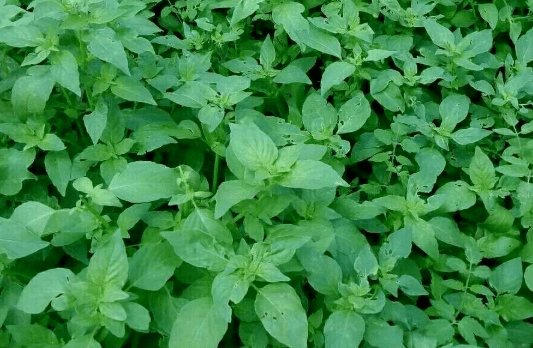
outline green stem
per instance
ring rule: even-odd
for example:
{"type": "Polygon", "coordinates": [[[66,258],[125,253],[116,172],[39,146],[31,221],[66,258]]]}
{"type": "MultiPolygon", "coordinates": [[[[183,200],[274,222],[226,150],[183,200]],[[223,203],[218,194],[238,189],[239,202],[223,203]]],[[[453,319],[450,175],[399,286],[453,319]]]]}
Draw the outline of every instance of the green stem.
{"type": "Polygon", "coordinates": [[[463,308],[465,300],[465,297],[469,287],[469,284],[472,272],[472,268],[473,264],[471,263],[470,262],[467,279],[465,285],[465,290],[464,288],[463,294],[460,305],[455,315],[454,316],[454,321],[461,312],[463,308]]]}
{"type": "Polygon", "coordinates": [[[79,42],[79,46],[80,52],[82,56],[82,67],[85,68],[87,64],[87,56],[86,47],[82,39],[82,34],[80,30],[79,30],[77,31],[76,32],[76,36],[79,42]]]}
{"type": "Polygon", "coordinates": [[[101,215],[92,205],[93,204],[84,199],[83,201],[84,203],[84,207],[96,217],[106,229],[110,229],[112,227],[111,226],[108,221],[104,219],[101,215]]]}
{"type": "Polygon", "coordinates": [[[68,94],[68,93],[64,87],[62,87],[60,88],[64,97],[67,102],[67,103],[71,108],[72,106],[73,105],[71,100],[68,94]]]}
{"type": "Polygon", "coordinates": [[[245,216],[245,214],[243,213],[239,213],[238,215],[233,218],[232,222],[235,223],[245,216]]]}
{"type": "Polygon", "coordinates": [[[520,154],[523,159],[524,155],[522,145],[521,139],[515,125],[512,125],[514,131],[519,145],[520,154]]]}
{"type": "Polygon", "coordinates": [[[85,134],[84,130],[84,126],[81,123],[81,121],[78,117],[75,122],[80,136],[80,142],[85,143],[85,138],[84,134],[85,134]]]}
{"type": "Polygon", "coordinates": [[[96,109],[94,107],[94,103],[91,96],[90,91],[86,88],[85,87],[85,92],[90,109],[92,110],[96,109]]]}
{"type": "Polygon", "coordinates": [[[215,194],[217,190],[218,183],[218,179],[220,163],[220,157],[217,153],[215,156],[214,167],[212,183],[212,193],[215,194]]]}

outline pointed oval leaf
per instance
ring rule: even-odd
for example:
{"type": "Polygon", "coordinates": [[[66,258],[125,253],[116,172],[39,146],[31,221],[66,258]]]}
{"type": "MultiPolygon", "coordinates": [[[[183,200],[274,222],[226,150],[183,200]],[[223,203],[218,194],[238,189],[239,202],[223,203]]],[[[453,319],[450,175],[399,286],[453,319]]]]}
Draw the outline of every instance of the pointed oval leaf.
{"type": "Polygon", "coordinates": [[[327,91],[332,87],[340,83],[345,79],[353,74],[355,70],[355,66],[349,63],[340,61],[341,62],[335,62],[327,66],[322,76],[321,83],[321,96],[324,96],[327,91]]]}
{"type": "Polygon", "coordinates": [[[96,57],[115,66],[124,72],[125,74],[130,75],[127,57],[123,45],[112,37],[115,33],[108,27],[105,29],[101,29],[93,31],[93,34],[89,40],[87,47],[88,51],[96,57]]]}
{"type": "Polygon", "coordinates": [[[370,104],[362,92],[358,91],[353,97],[340,107],[338,114],[339,118],[338,125],[337,134],[343,134],[357,131],[362,127],[371,115],[371,111],[370,104]]]}
{"type": "Polygon", "coordinates": [[[250,185],[243,181],[239,180],[229,180],[224,182],[219,186],[214,198],[216,202],[214,216],[218,219],[228,211],[232,207],[236,204],[244,200],[253,198],[259,192],[260,188],[250,185]]]}
{"type": "Polygon", "coordinates": [[[87,279],[94,283],[105,287],[108,286],[115,286],[119,288],[123,287],[128,277],[128,262],[125,249],[125,246],[121,236],[120,230],[117,230],[104,244],[98,247],[98,248],[91,258],[87,271],[87,279]]]}
{"type": "Polygon", "coordinates": [[[238,160],[247,168],[251,170],[266,169],[273,165],[278,156],[278,150],[273,140],[253,123],[249,123],[245,124],[230,124],[230,144],[238,160]]]}
{"type": "Polygon", "coordinates": [[[50,244],[42,240],[34,233],[18,222],[0,217],[0,253],[5,253],[9,259],[16,259],[24,257],[34,253],[44,248],[50,244]]]}
{"type": "Polygon", "coordinates": [[[319,189],[327,187],[345,186],[349,186],[332,167],[320,161],[308,160],[298,160],[289,173],[281,178],[278,182],[279,185],[286,187],[292,188],[315,189],[319,189]]]}
{"type": "Polygon", "coordinates": [[[169,348],[217,348],[227,329],[227,323],[214,305],[211,297],[203,297],[191,301],[182,307],[178,314],[170,335],[169,348]]]}
{"type": "Polygon", "coordinates": [[[159,242],[161,243],[143,245],[133,256],[129,261],[129,281],[131,286],[150,291],[156,291],[163,287],[167,281],[173,274],[175,270],[181,263],[181,261],[174,252],[173,247],[166,242],[159,242]]]}
{"type": "Polygon", "coordinates": [[[307,344],[308,328],[307,317],[299,298],[293,288],[287,284],[281,283],[277,284],[271,284],[259,289],[255,303],[255,310],[267,332],[271,334],[276,339],[290,348],[306,348],[307,344]]]}
{"type": "Polygon", "coordinates": [[[363,339],[365,330],[365,322],[360,315],[353,311],[345,310],[341,311],[335,311],[329,316],[325,324],[324,328],[325,348],[335,348],[358,347],[363,339]]]}
{"type": "Polygon", "coordinates": [[[124,171],[118,174],[112,179],[108,189],[112,191],[118,198],[134,203],[142,203],[170,197],[177,192],[177,186],[176,181],[178,177],[174,170],[163,165],[156,163],[147,161],[129,162],[124,171]]]}
{"type": "Polygon", "coordinates": [[[111,86],[112,93],[119,97],[124,99],[130,101],[145,103],[153,105],[157,105],[148,89],[139,81],[131,77],[127,76],[123,76],[115,79],[115,84],[111,86]]]}

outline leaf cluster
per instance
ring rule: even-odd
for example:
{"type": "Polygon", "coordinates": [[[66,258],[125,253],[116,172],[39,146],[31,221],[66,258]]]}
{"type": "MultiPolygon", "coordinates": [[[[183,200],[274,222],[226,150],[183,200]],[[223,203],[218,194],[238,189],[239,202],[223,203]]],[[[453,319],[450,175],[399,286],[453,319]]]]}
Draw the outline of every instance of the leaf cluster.
{"type": "Polygon", "coordinates": [[[527,348],[533,346],[533,65],[533,1],[413,0],[0,0],[0,348],[117,348],[121,347],[200,348],[232,347],[253,348],[527,348]]]}

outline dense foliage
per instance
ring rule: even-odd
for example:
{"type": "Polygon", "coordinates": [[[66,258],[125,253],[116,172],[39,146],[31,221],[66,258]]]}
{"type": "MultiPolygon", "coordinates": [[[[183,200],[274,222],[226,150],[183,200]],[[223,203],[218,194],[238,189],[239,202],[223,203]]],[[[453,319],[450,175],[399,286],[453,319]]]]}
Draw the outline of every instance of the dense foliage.
{"type": "Polygon", "coordinates": [[[436,348],[528,348],[533,344],[533,137],[533,0],[470,0],[189,0],[0,0],[0,348],[113,348],[124,347],[213,348],[217,347],[436,348]]]}

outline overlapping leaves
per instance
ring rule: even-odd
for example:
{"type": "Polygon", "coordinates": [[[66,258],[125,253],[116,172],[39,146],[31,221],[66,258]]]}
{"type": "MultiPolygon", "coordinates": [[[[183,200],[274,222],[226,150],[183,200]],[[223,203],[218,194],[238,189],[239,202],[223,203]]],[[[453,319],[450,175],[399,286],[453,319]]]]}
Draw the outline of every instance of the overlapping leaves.
{"type": "Polygon", "coordinates": [[[533,54],[532,2],[524,1],[481,2],[454,0],[305,1],[265,0],[116,1],[0,0],[0,347],[246,347],[493,348],[530,347],[533,343],[533,234],[532,134],[533,54]]]}

